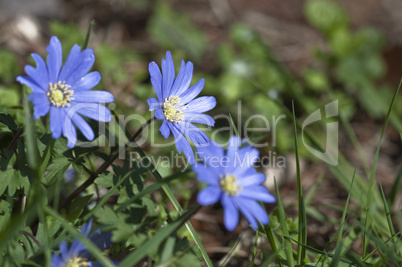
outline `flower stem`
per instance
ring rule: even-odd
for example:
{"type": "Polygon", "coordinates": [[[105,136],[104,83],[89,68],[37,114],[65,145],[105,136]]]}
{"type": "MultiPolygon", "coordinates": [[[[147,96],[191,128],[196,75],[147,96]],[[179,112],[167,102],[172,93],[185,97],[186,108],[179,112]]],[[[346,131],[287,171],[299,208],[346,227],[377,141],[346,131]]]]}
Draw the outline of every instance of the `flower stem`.
{"type": "MultiPolygon", "coordinates": [[[[66,200],[60,205],[59,210],[63,209],[69,203],[76,197],[92,184],[99,174],[103,173],[118,157],[121,153],[123,153],[128,146],[130,142],[134,141],[148,125],[156,119],[155,117],[151,117],[148,121],[141,126],[134,135],[131,136],[127,143],[116,153],[112,151],[109,156],[109,160],[105,161],[99,168],[95,173],[91,172],[89,172],[90,176],[87,180],[72,193],[68,196],[66,200]]],[[[86,167],[85,170],[87,171],[86,167]]]]}

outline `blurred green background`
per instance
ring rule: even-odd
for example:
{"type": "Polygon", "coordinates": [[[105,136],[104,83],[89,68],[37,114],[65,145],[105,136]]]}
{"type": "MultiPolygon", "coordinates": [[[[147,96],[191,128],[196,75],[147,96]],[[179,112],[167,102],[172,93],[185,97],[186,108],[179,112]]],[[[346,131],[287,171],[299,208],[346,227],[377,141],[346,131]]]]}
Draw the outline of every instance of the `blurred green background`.
{"type": "MultiPolygon", "coordinates": [[[[366,173],[374,154],[381,128],[393,95],[399,83],[402,55],[401,22],[393,1],[339,1],[319,0],[297,1],[266,1],[262,0],[244,1],[177,1],[118,0],[108,1],[48,1],[44,0],[26,1],[14,1],[0,0],[0,112],[11,114],[19,124],[23,124],[22,103],[23,89],[15,81],[15,77],[24,73],[23,66],[28,63],[34,64],[28,54],[35,52],[43,56],[51,35],[57,35],[62,42],[65,57],[73,44],[82,44],[90,21],[95,21],[88,47],[94,49],[96,58],[94,69],[102,73],[102,83],[96,88],[113,92],[116,102],[108,107],[121,115],[141,114],[146,120],[151,116],[146,100],[156,96],[149,80],[148,65],[152,60],[159,64],[166,51],[171,50],[177,68],[181,59],[195,63],[193,84],[203,77],[205,81],[205,87],[201,94],[215,96],[218,104],[208,115],[232,114],[235,125],[245,138],[244,124],[253,114],[261,114],[271,122],[283,114],[286,118],[277,123],[277,128],[250,135],[261,143],[270,143],[259,150],[263,156],[273,152],[286,158],[286,167],[282,170],[260,169],[268,175],[275,173],[289,206],[297,201],[293,158],[294,144],[292,119],[285,111],[291,109],[293,100],[297,118],[302,122],[309,114],[335,100],[339,102],[339,152],[361,173],[366,173]],[[273,144],[273,134],[277,140],[273,144]],[[241,115],[238,108],[240,102],[241,115]]],[[[319,208],[319,202],[336,205],[345,198],[347,192],[322,162],[301,145],[303,187],[308,191],[320,179],[320,187],[313,199],[319,208]]],[[[400,133],[402,129],[402,95],[398,94],[380,156],[377,179],[382,182],[386,192],[390,191],[402,160],[400,133]]],[[[312,219],[314,242],[323,245],[334,227],[312,219]]],[[[230,134],[230,120],[217,118],[215,127],[222,130],[215,136],[217,142],[225,142],[230,134]]],[[[325,122],[311,125],[310,132],[325,146],[325,122]]],[[[168,155],[175,147],[154,148],[149,141],[142,145],[150,155],[168,155]]],[[[185,190],[180,188],[181,197],[189,201],[197,191],[194,182],[189,182],[185,190]]],[[[158,143],[165,143],[164,138],[159,133],[157,125],[147,135],[158,143]]],[[[220,236],[212,231],[205,243],[213,245],[221,244],[220,236]]],[[[250,127],[266,127],[264,120],[250,120],[250,127]]],[[[132,134],[141,123],[132,119],[130,127],[132,134]]],[[[159,167],[161,174],[168,175],[174,171],[170,168],[159,167]]],[[[201,223],[197,229],[206,228],[201,223]]]]}

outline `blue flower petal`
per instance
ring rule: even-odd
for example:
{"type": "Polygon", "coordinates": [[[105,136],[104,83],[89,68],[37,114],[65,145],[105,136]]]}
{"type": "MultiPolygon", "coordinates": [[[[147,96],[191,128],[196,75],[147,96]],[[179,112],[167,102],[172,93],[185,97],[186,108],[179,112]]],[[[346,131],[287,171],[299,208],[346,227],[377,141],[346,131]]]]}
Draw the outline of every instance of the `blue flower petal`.
{"type": "Polygon", "coordinates": [[[31,67],[33,66],[28,65],[25,67],[25,71],[36,83],[39,87],[45,91],[47,91],[49,86],[49,79],[48,70],[46,64],[42,58],[38,54],[34,53],[30,54],[34,59],[36,62],[37,68],[31,67]]]}
{"type": "Polygon", "coordinates": [[[187,104],[187,109],[186,107],[185,112],[189,112],[194,113],[196,112],[201,113],[208,111],[212,109],[216,106],[216,100],[214,97],[210,96],[202,96],[204,97],[200,97],[191,101],[187,104]]]}
{"type": "Polygon", "coordinates": [[[158,66],[155,62],[151,62],[149,65],[149,70],[151,78],[151,82],[155,91],[156,94],[159,101],[163,102],[164,100],[162,90],[162,76],[160,70],[158,66]]]}
{"type": "Polygon", "coordinates": [[[159,119],[163,120],[165,119],[162,109],[158,107],[157,109],[156,107],[155,116],[158,120],[159,119]]]}
{"type": "Polygon", "coordinates": [[[202,182],[207,183],[211,185],[219,186],[219,172],[216,172],[216,168],[214,168],[208,167],[203,164],[196,162],[192,167],[193,170],[197,175],[198,180],[202,182]]]}
{"type": "Polygon", "coordinates": [[[170,133],[170,129],[168,125],[168,122],[165,120],[163,120],[162,124],[159,130],[160,130],[160,131],[162,135],[166,140],[169,137],[170,133]]]}
{"type": "Polygon", "coordinates": [[[257,149],[250,147],[246,147],[236,151],[234,155],[236,159],[235,161],[236,167],[235,172],[234,170],[233,175],[238,176],[243,176],[244,173],[250,168],[254,169],[253,165],[258,159],[259,152],[257,149]]]}
{"type": "Polygon", "coordinates": [[[63,131],[63,126],[65,119],[66,115],[65,110],[54,106],[53,105],[50,109],[50,130],[52,133],[52,137],[55,139],[59,138],[61,135],[63,131]]]}
{"type": "Polygon", "coordinates": [[[48,98],[45,93],[39,92],[41,93],[31,93],[28,97],[28,101],[30,101],[33,103],[34,107],[34,113],[33,117],[34,119],[38,119],[39,117],[44,116],[49,112],[50,104],[48,98]]]}
{"type": "Polygon", "coordinates": [[[207,164],[209,164],[209,161],[213,158],[217,158],[219,159],[223,157],[224,155],[224,150],[220,145],[215,142],[213,142],[211,141],[205,145],[197,147],[197,155],[207,164]]]}
{"type": "Polygon", "coordinates": [[[163,82],[162,85],[163,85],[162,89],[163,93],[162,92],[163,98],[167,98],[170,96],[170,92],[175,78],[175,70],[173,60],[170,51],[166,51],[166,60],[163,60],[161,66],[162,64],[162,78],[163,82]]]}
{"type": "Polygon", "coordinates": [[[114,96],[110,93],[106,91],[96,91],[90,90],[92,91],[82,91],[74,92],[73,96],[75,102],[80,102],[105,103],[109,103],[114,101],[114,96]]]}
{"type": "Polygon", "coordinates": [[[219,187],[215,186],[210,186],[204,189],[200,192],[199,193],[197,197],[198,202],[202,205],[210,205],[216,203],[219,199],[222,193],[219,187]]]}
{"type": "Polygon", "coordinates": [[[49,44],[46,49],[48,53],[47,60],[49,79],[51,83],[55,83],[58,82],[58,76],[61,68],[62,62],[62,47],[60,42],[56,36],[52,36],[49,44]]]}
{"type": "Polygon", "coordinates": [[[62,267],[64,264],[62,257],[56,254],[53,254],[52,257],[51,262],[51,266],[54,267],[62,267]]]}
{"type": "Polygon", "coordinates": [[[156,108],[160,108],[161,106],[161,104],[157,101],[158,100],[154,98],[150,98],[147,100],[149,107],[149,111],[152,111],[156,109],[156,108]]]}
{"type": "Polygon", "coordinates": [[[215,120],[210,116],[205,114],[195,113],[186,113],[184,120],[186,122],[198,123],[207,125],[212,126],[214,126],[215,122],[215,120]]]}
{"type": "Polygon", "coordinates": [[[63,131],[63,136],[65,136],[67,138],[68,142],[68,146],[69,148],[73,148],[77,141],[77,136],[75,127],[72,123],[71,118],[66,116],[66,119],[64,120],[63,131]]]}
{"type": "Polygon", "coordinates": [[[234,230],[238,224],[239,218],[239,214],[237,209],[233,201],[234,198],[230,197],[225,194],[223,194],[221,201],[222,205],[224,208],[224,223],[226,228],[230,231],[234,230]]]}
{"type": "MultiPolygon", "coordinates": [[[[183,81],[183,79],[186,75],[186,64],[184,60],[182,60],[181,63],[180,69],[178,74],[174,82],[170,91],[170,96],[178,96],[177,93],[183,81]]],[[[187,86],[186,90],[188,88],[187,86]]]]}
{"type": "Polygon", "coordinates": [[[190,123],[186,122],[182,122],[180,123],[176,123],[175,125],[180,131],[183,134],[190,139],[193,143],[197,145],[201,144],[205,144],[210,142],[210,140],[206,134],[201,130],[195,126],[190,123]]]}
{"type": "Polygon", "coordinates": [[[67,242],[63,240],[63,242],[62,240],[59,246],[60,250],[61,254],[60,252],[61,257],[65,257],[67,256],[69,251],[68,250],[67,242]]]}
{"type": "Polygon", "coordinates": [[[101,76],[99,72],[95,71],[87,74],[80,79],[74,84],[69,84],[72,86],[71,88],[74,92],[83,91],[89,90],[96,86],[100,81],[101,80],[101,76]]]}
{"type": "Polygon", "coordinates": [[[84,105],[84,107],[77,110],[78,113],[89,118],[102,122],[109,122],[111,119],[111,113],[109,109],[102,105],[93,103],[89,103],[84,105]]]}
{"type": "Polygon", "coordinates": [[[176,126],[171,123],[168,123],[168,125],[174,136],[176,143],[176,147],[179,153],[183,152],[187,159],[190,164],[194,164],[195,161],[193,152],[191,147],[185,136],[176,128],[176,126]]]}
{"type": "Polygon", "coordinates": [[[193,72],[193,64],[189,61],[186,65],[183,59],[182,61],[179,73],[174,83],[170,93],[170,96],[179,96],[185,91],[188,89],[191,83],[193,72]]]}
{"type": "Polygon", "coordinates": [[[254,216],[247,205],[245,204],[244,203],[243,199],[236,197],[238,198],[234,198],[234,200],[236,204],[241,212],[246,218],[250,224],[253,229],[258,229],[258,224],[254,216]]]}
{"type": "MultiPolygon", "coordinates": [[[[239,176],[242,178],[238,178],[238,185],[242,186],[242,188],[253,185],[259,185],[265,182],[266,178],[264,174],[260,173],[256,173],[256,174],[249,176],[245,177],[243,176],[239,176]]],[[[239,177],[238,175],[237,177],[239,177]]]]}
{"type": "Polygon", "coordinates": [[[91,218],[88,222],[83,225],[80,231],[82,235],[84,235],[86,237],[88,236],[92,227],[93,219],[91,218]]]}
{"type": "Polygon", "coordinates": [[[70,259],[74,258],[78,256],[80,252],[86,250],[86,247],[78,240],[74,240],[70,247],[68,254],[68,256],[64,258],[70,259]]]}
{"type": "Polygon", "coordinates": [[[23,84],[31,88],[34,94],[35,93],[45,92],[49,89],[46,89],[37,84],[31,77],[27,76],[18,76],[16,80],[22,84],[23,84]]]}
{"type": "Polygon", "coordinates": [[[243,188],[239,191],[238,196],[268,203],[274,203],[276,200],[274,196],[270,194],[267,188],[261,185],[255,185],[251,186],[248,186],[243,188]]]}
{"type": "MultiPolygon", "coordinates": [[[[174,95],[172,92],[171,95],[175,96],[179,96],[185,91],[189,88],[193,75],[193,66],[192,62],[187,62],[183,73],[183,77],[180,82],[177,82],[177,87],[175,82],[173,90],[174,91],[174,95]]],[[[180,72],[182,69],[181,67],[180,72]]]]}
{"type": "Polygon", "coordinates": [[[92,67],[95,61],[95,57],[92,49],[85,49],[85,50],[81,52],[78,60],[76,69],[72,72],[70,74],[66,79],[66,84],[73,86],[82,79],[82,78],[92,67]]]}
{"type": "MultiPolygon", "coordinates": [[[[100,229],[97,229],[96,231],[89,236],[89,238],[99,249],[104,250],[106,249],[112,244],[111,237],[112,236],[110,232],[101,232],[100,229]]],[[[86,259],[93,258],[92,254],[86,249],[79,253],[79,256],[86,259]]]]}
{"type": "Polygon", "coordinates": [[[179,97],[181,98],[180,103],[182,104],[186,104],[192,100],[199,95],[199,94],[202,90],[204,86],[205,82],[204,78],[202,78],[202,79],[190,88],[182,93],[179,97]]]}
{"type": "Polygon", "coordinates": [[[88,123],[80,116],[78,114],[74,114],[72,117],[73,122],[89,141],[91,141],[95,138],[94,133],[92,129],[88,123]]]}
{"type": "Polygon", "coordinates": [[[268,215],[267,215],[265,210],[261,207],[261,205],[256,202],[252,200],[247,199],[237,198],[236,203],[241,211],[245,216],[250,223],[253,228],[256,229],[258,228],[258,223],[254,220],[256,219],[264,225],[268,223],[269,221],[268,215]]]}
{"type": "Polygon", "coordinates": [[[66,77],[67,77],[76,69],[81,50],[81,49],[76,43],[71,49],[69,54],[60,72],[58,81],[66,81],[66,77]]]}
{"type": "Polygon", "coordinates": [[[237,154],[239,145],[240,145],[240,138],[236,136],[232,136],[229,140],[227,150],[227,155],[229,158],[232,164],[238,164],[237,162],[239,158],[238,157],[239,155],[237,154]]]}
{"type": "Polygon", "coordinates": [[[267,215],[265,210],[261,207],[261,205],[254,201],[250,200],[243,199],[242,202],[248,209],[253,216],[260,222],[264,225],[266,225],[269,221],[268,215],[267,215]]]}

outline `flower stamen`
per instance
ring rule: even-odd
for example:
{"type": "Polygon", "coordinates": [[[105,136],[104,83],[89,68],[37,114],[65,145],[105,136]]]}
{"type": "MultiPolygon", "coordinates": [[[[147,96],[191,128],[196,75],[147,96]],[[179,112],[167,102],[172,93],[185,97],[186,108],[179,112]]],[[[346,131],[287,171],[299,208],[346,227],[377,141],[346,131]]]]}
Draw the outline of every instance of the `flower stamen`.
{"type": "Polygon", "coordinates": [[[88,265],[88,263],[86,259],[79,257],[75,257],[73,258],[68,260],[64,266],[65,267],[87,267],[88,265]]]}
{"type": "Polygon", "coordinates": [[[59,107],[65,107],[70,105],[70,101],[75,99],[72,96],[74,92],[73,90],[68,90],[72,87],[64,82],[66,81],[62,82],[60,81],[54,84],[50,83],[49,84],[49,90],[47,93],[49,100],[54,106],[59,107]]]}
{"type": "Polygon", "coordinates": [[[237,178],[233,176],[228,174],[224,177],[221,177],[220,180],[219,185],[220,183],[220,187],[227,195],[234,196],[238,194],[238,193],[242,188],[242,187],[237,185],[237,178]]]}
{"type": "Polygon", "coordinates": [[[171,96],[167,99],[166,97],[163,106],[163,112],[166,120],[176,123],[182,121],[184,118],[184,114],[182,105],[180,102],[180,98],[177,96],[171,96]]]}

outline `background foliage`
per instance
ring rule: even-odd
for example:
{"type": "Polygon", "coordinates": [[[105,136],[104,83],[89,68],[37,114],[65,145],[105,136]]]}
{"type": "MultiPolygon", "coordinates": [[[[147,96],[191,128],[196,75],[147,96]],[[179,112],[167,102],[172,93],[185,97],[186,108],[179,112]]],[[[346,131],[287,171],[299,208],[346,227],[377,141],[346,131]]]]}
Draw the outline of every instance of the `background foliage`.
{"type": "MultiPolygon", "coordinates": [[[[32,38],[23,30],[14,36],[4,29],[10,40],[0,42],[0,266],[42,266],[49,263],[49,255],[57,250],[61,240],[72,241],[76,236],[75,230],[94,216],[96,226],[112,233],[113,245],[104,253],[92,253],[105,264],[112,264],[109,259],[120,262],[122,266],[203,266],[267,266],[276,263],[283,266],[306,265],[354,265],[401,266],[401,235],[402,223],[400,213],[402,97],[396,90],[397,84],[389,75],[400,75],[399,66],[394,70],[385,55],[392,45],[391,38],[375,27],[354,24],[347,10],[335,1],[308,0],[298,5],[302,23],[306,35],[313,33],[314,39],[301,57],[309,59],[298,63],[298,59],[283,60],[279,47],[285,48],[278,34],[263,34],[268,27],[291,30],[286,23],[278,25],[278,19],[260,17],[258,23],[251,23],[247,18],[230,11],[230,5],[192,1],[120,1],[92,1],[63,3],[66,12],[21,14],[5,24],[16,29],[24,16],[35,26],[39,34],[32,38]],[[195,80],[205,77],[206,83],[202,95],[215,95],[218,105],[209,115],[232,114],[233,122],[216,118],[217,142],[225,142],[232,133],[226,128],[233,123],[242,137],[247,137],[243,124],[254,114],[261,114],[269,119],[287,116],[277,124],[275,133],[272,129],[250,137],[270,145],[259,149],[262,156],[282,155],[286,160],[286,168],[257,168],[268,175],[267,185],[277,197],[279,203],[264,206],[270,214],[270,224],[253,232],[244,220],[234,232],[229,233],[223,227],[221,206],[203,207],[189,220],[198,190],[203,186],[197,183],[194,174],[182,164],[174,167],[155,166],[146,155],[170,156],[175,144],[162,148],[150,147],[151,137],[157,143],[168,142],[159,134],[157,121],[144,132],[147,142],[130,149],[139,155],[132,162],[118,160],[96,178],[91,186],[71,201],[68,196],[94,173],[104,161],[140,127],[141,122],[132,119],[121,129],[118,115],[138,114],[149,120],[151,116],[145,99],[154,96],[147,68],[148,63],[162,58],[167,49],[171,50],[176,63],[183,58],[194,62],[195,80]],[[64,138],[57,139],[51,149],[47,117],[30,122],[30,109],[25,100],[29,91],[15,83],[15,77],[23,73],[23,66],[32,63],[29,53],[36,52],[44,56],[46,44],[52,34],[62,41],[65,56],[74,43],[82,45],[88,24],[93,18],[95,23],[89,44],[96,56],[95,69],[102,73],[102,82],[96,89],[111,91],[115,96],[116,102],[107,106],[116,114],[110,124],[97,126],[101,131],[91,148],[76,147],[68,150],[64,138]],[[306,150],[301,138],[300,125],[308,115],[336,99],[339,106],[340,157],[338,166],[326,165],[306,150]]],[[[322,149],[325,145],[325,121],[310,126],[306,133],[309,145],[322,149]]],[[[263,121],[251,120],[250,127],[266,127],[263,121]]],[[[302,46],[296,40],[296,50],[284,50],[289,57],[302,46]]],[[[262,15],[267,4],[262,1],[254,1],[260,4],[262,15]]],[[[244,14],[251,12],[243,2],[244,14]]]]}

